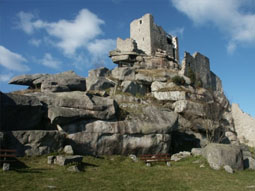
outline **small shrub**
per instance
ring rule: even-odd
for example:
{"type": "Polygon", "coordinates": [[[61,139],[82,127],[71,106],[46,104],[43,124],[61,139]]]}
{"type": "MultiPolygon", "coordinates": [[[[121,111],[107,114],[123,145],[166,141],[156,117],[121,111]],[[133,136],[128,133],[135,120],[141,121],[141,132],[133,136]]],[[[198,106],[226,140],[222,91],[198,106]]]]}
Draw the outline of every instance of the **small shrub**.
{"type": "Polygon", "coordinates": [[[201,88],[203,85],[203,84],[201,79],[197,79],[199,80],[196,80],[194,85],[196,89],[197,88],[201,88]]]}
{"type": "Polygon", "coordinates": [[[189,67],[188,66],[187,77],[189,77],[191,81],[191,85],[194,85],[196,81],[196,76],[192,69],[189,67]]]}
{"type": "Polygon", "coordinates": [[[185,81],[183,77],[179,76],[175,76],[172,78],[172,82],[173,82],[177,85],[185,85],[185,81]]]}

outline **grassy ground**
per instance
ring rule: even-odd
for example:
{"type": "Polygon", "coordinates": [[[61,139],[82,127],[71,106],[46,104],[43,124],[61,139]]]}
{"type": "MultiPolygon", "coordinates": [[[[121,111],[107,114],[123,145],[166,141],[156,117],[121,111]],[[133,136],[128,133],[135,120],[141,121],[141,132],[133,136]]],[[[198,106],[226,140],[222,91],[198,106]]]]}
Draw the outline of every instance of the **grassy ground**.
{"type": "Polygon", "coordinates": [[[210,169],[203,159],[199,158],[190,158],[177,162],[172,162],[171,168],[163,164],[156,164],[151,167],[147,167],[144,163],[140,162],[134,163],[128,157],[118,156],[107,156],[103,158],[84,157],[83,163],[84,167],[84,171],[77,173],[71,173],[66,170],[67,167],[62,167],[54,165],[48,165],[46,156],[42,157],[22,158],[18,158],[23,164],[23,168],[20,167],[7,172],[0,171],[0,191],[31,190],[35,191],[46,190],[74,190],[79,191],[84,190],[88,191],[93,190],[99,190],[110,191],[114,190],[118,191],[125,190],[170,190],[177,191],[182,190],[211,191],[232,191],[255,190],[255,172],[247,170],[229,174],[222,170],[218,171],[210,169]],[[205,164],[205,168],[200,168],[200,164],[205,164]],[[192,162],[199,160],[199,163],[192,162]]]}

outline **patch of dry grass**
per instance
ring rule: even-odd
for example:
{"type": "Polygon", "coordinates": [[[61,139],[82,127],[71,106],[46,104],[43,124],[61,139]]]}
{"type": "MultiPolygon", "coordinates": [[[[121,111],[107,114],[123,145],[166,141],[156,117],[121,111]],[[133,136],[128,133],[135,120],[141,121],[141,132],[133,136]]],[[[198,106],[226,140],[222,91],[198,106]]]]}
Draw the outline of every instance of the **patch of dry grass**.
{"type": "Polygon", "coordinates": [[[22,158],[18,159],[25,164],[28,168],[18,168],[8,172],[2,172],[0,169],[0,190],[8,190],[12,191],[19,190],[62,190],[66,190],[70,191],[75,190],[102,190],[107,191],[118,190],[167,190],[182,191],[186,190],[209,191],[219,191],[226,190],[230,191],[251,190],[255,189],[254,171],[240,171],[233,174],[229,174],[222,170],[217,171],[210,169],[203,159],[199,158],[190,158],[177,162],[172,162],[171,168],[163,164],[155,164],[151,167],[147,167],[144,163],[140,162],[134,163],[128,157],[120,156],[106,156],[102,158],[84,157],[83,163],[85,167],[84,171],[77,173],[71,173],[66,170],[66,167],[62,167],[54,165],[47,165],[47,156],[42,157],[22,158]],[[206,164],[204,168],[198,167],[202,164],[206,164]],[[192,163],[196,160],[199,160],[199,163],[192,163]]]}

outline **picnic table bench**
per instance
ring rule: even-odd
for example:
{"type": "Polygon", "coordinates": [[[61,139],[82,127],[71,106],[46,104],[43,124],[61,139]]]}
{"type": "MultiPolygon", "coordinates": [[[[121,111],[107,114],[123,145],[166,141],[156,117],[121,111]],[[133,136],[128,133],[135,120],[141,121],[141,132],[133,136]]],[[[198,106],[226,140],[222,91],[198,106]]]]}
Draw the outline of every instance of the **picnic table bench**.
{"type": "Polygon", "coordinates": [[[170,161],[171,159],[169,154],[148,154],[144,155],[141,155],[140,154],[139,159],[143,161],[147,164],[150,164],[154,162],[166,162],[167,165],[170,166],[170,161]]]}
{"type": "Polygon", "coordinates": [[[16,150],[10,149],[0,149],[0,163],[6,163],[16,161],[16,150]]]}

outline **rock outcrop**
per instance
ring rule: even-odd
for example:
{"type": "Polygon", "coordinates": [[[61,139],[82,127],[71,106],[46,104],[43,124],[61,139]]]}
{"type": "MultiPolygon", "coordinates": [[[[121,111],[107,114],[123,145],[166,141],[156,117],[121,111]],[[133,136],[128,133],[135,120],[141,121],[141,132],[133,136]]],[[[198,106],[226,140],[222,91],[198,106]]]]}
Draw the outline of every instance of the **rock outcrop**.
{"type": "MultiPolygon", "coordinates": [[[[116,50],[110,51],[110,57],[119,66],[111,70],[104,67],[89,71],[89,76],[85,78],[81,77],[70,71],[57,74],[44,74],[24,75],[13,78],[9,83],[28,86],[28,90],[12,92],[7,94],[1,93],[1,132],[11,136],[16,144],[11,143],[8,147],[17,148],[21,154],[42,154],[60,150],[67,144],[72,146],[74,153],[99,155],[110,154],[137,154],[172,153],[206,146],[209,142],[238,143],[232,117],[231,107],[223,92],[220,79],[210,71],[210,64],[208,58],[199,53],[193,55],[185,54],[183,65],[179,65],[178,39],[165,33],[162,28],[154,25],[154,29],[160,30],[156,32],[150,28],[140,30],[152,31],[151,39],[146,39],[147,46],[143,46],[141,39],[133,34],[136,39],[118,40],[116,50]],[[161,39],[154,45],[150,43],[156,39],[161,39]]],[[[146,18],[152,21],[152,16],[146,15],[143,21],[147,22],[146,18]]],[[[136,20],[135,25],[140,23],[136,20]]]]}
{"type": "Polygon", "coordinates": [[[203,149],[202,154],[207,160],[211,168],[218,170],[226,165],[230,166],[232,169],[241,170],[244,168],[243,163],[243,156],[241,148],[239,146],[227,144],[214,144],[212,143],[208,145],[203,149]]]}
{"type": "Polygon", "coordinates": [[[32,89],[41,89],[42,92],[55,92],[76,91],[85,91],[86,89],[86,85],[85,78],[83,78],[77,75],[72,71],[68,71],[66,72],[60,73],[52,75],[46,74],[45,74],[23,75],[15,77],[14,78],[10,80],[9,84],[23,85],[27,85],[28,86],[32,89]]]}
{"type": "Polygon", "coordinates": [[[246,144],[251,147],[255,147],[255,118],[254,118],[247,114],[242,111],[238,105],[233,103],[232,106],[232,114],[236,132],[241,143],[246,144]]]}

